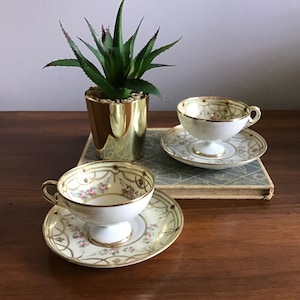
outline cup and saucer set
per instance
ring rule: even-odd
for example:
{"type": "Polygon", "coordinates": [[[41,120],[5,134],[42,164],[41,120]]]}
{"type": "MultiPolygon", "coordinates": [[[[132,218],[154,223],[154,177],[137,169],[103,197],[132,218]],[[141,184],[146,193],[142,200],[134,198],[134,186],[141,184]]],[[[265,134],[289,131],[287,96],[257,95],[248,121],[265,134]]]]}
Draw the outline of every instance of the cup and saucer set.
{"type": "MultiPolygon", "coordinates": [[[[78,166],[67,171],[57,180],[47,180],[42,185],[42,193],[44,198],[53,205],[46,217],[43,224],[43,236],[48,247],[56,254],[67,261],[83,266],[97,268],[113,268],[127,266],[142,262],[157,255],[173,244],[182,232],[184,221],[183,213],[177,202],[166,194],[155,188],[155,177],[151,170],[140,164],[132,162],[102,160],[89,162],[78,166]]],[[[261,115],[260,109],[255,106],[249,106],[239,101],[218,97],[195,97],[182,100],[177,107],[177,113],[180,124],[168,130],[161,139],[161,146],[172,158],[191,166],[210,169],[223,169],[248,163],[258,158],[264,154],[267,148],[267,143],[259,134],[248,128],[259,120],[261,115]]]]}
{"type": "Polygon", "coordinates": [[[199,167],[209,169],[222,169],[231,168],[247,164],[261,157],[267,151],[267,144],[264,138],[256,132],[248,128],[257,122],[261,116],[261,110],[256,106],[249,106],[243,102],[223,97],[207,96],[209,97],[194,97],[183,100],[177,105],[177,114],[180,124],[168,130],[161,140],[161,144],[165,152],[175,159],[181,162],[195,167],[199,167]]]}
{"type": "Polygon", "coordinates": [[[155,176],[150,170],[143,166],[133,162],[105,161],[90,162],[71,169],[62,175],[59,180],[47,180],[42,185],[42,196],[53,205],[45,218],[42,230],[47,245],[55,254],[72,263],[87,267],[102,268],[113,268],[127,266],[147,260],[168,248],[179,236],[183,228],[184,220],[182,210],[175,200],[155,188],[155,176]]]}

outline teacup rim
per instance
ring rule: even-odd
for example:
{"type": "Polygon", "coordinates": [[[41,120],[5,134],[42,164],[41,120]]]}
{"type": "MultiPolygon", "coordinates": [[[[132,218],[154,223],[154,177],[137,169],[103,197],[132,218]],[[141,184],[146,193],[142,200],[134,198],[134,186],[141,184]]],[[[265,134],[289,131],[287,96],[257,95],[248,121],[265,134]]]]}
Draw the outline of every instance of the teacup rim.
{"type": "Polygon", "coordinates": [[[250,106],[244,102],[236,99],[222,96],[195,96],[193,97],[185,98],[178,102],[177,107],[177,113],[185,117],[195,120],[206,122],[218,123],[223,122],[235,122],[246,118],[249,117],[251,110],[250,111],[250,106]],[[195,99],[201,100],[202,98],[202,101],[208,99],[216,100],[225,101],[236,103],[242,105],[245,109],[246,114],[241,117],[224,120],[203,119],[191,116],[181,111],[180,108],[181,107],[183,102],[197,100],[195,99]]]}
{"type": "Polygon", "coordinates": [[[154,191],[155,187],[155,176],[153,172],[148,168],[138,163],[134,162],[125,161],[109,160],[104,160],[100,161],[94,161],[85,163],[74,167],[68,170],[62,174],[59,178],[57,182],[57,190],[59,194],[62,198],[68,202],[85,207],[93,207],[97,208],[114,207],[121,206],[136,202],[146,197],[154,191]],[[143,195],[133,199],[128,199],[128,201],[125,201],[121,203],[107,205],[82,203],[66,197],[61,191],[60,186],[60,182],[63,178],[63,177],[84,167],[88,167],[91,165],[101,164],[105,164],[107,163],[113,163],[125,165],[134,165],[140,168],[150,175],[150,176],[153,180],[152,188],[144,194],[143,195]]]}

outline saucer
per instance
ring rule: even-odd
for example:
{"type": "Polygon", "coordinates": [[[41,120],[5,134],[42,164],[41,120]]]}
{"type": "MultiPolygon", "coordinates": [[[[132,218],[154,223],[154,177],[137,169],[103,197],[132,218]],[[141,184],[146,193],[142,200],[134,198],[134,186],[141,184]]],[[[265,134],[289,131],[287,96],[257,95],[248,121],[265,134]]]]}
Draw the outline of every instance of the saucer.
{"type": "Polygon", "coordinates": [[[177,125],[166,132],[166,133],[161,139],[162,148],[173,158],[181,162],[192,166],[210,169],[224,169],[239,166],[250,163],[263,155],[267,149],[267,144],[264,138],[254,131],[248,128],[243,130],[233,137],[225,141],[219,141],[225,147],[225,153],[220,157],[206,157],[198,155],[193,151],[194,146],[198,141],[195,137],[191,136],[181,125],[177,125]]]}
{"type": "Polygon", "coordinates": [[[48,213],[43,224],[43,233],[47,246],[56,254],[69,262],[83,266],[98,268],[113,268],[127,266],[142,262],[153,257],[168,248],[179,236],[183,228],[183,224],[184,220],[182,211],[177,202],[159,190],[155,190],[153,195],[149,203],[142,213],[130,221],[133,230],[130,239],[117,247],[106,247],[95,245],[88,240],[86,233],[86,224],[82,221],[72,215],[68,209],[57,206],[54,206],[48,213]]]}

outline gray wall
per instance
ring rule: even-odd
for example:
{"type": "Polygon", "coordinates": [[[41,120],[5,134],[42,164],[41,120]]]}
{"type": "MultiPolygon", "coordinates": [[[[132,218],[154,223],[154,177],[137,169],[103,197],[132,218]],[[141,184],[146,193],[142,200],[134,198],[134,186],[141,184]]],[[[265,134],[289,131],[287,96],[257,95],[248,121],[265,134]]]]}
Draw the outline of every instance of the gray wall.
{"type": "MultiPolygon", "coordinates": [[[[145,17],[137,43],[137,51],[160,26],[160,31],[157,46],[168,43],[182,36],[181,42],[158,58],[157,62],[175,64],[175,67],[152,70],[144,77],[159,87],[164,97],[162,100],[152,96],[150,110],[175,110],[177,102],[186,97],[201,95],[217,95],[235,98],[264,109],[300,109],[299,95],[300,91],[300,0],[294,0],[166,0],[127,0],[124,7],[124,22],[125,38],[132,34],[141,17],[145,17]]],[[[83,95],[85,89],[91,85],[89,81],[79,69],[55,68],[41,69],[50,60],[73,56],[59,28],[59,19],[72,37],[78,36],[90,41],[89,33],[83,17],[88,18],[93,25],[98,28],[103,24],[113,29],[115,15],[119,4],[119,0],[0,0],[0,34],[1,38],[0,75],[0,110],[86,110],[83,95]]]]}

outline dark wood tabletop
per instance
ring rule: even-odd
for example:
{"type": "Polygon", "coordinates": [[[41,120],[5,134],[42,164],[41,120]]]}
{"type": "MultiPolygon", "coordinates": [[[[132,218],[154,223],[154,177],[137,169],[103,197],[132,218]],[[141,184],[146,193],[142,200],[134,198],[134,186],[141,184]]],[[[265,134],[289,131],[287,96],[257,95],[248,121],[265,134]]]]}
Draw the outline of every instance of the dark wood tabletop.
{"type": "MultiPolygon", "coordinates": [[[[155,257],[137,264],[120,268],[98,269],[79,266],[66,261],[56,255],[46,246],[42,233],[42,224],[51,206],[42,197],[40,188],[43,181],[47,179],[57,179],[67,170],[76,165],[89,133],[89,126],[86,112],[0,112],[0,175],[1,181],[0,200],[0,269],[0,300],[52,299],[226,299],[300,299],[300,111],[264,111],[261,120],[251,128],[264,137],[268,144],[268,151],[263,155],[262,160],[275,186],[275,194],[271,200],[178,200],[184,215],[184,228],[178,239],[167,249],[155,257]]],[[[150,112],[148,126],[153,127],[171,127],[178,124],[175,112],[150,112]]]]}

